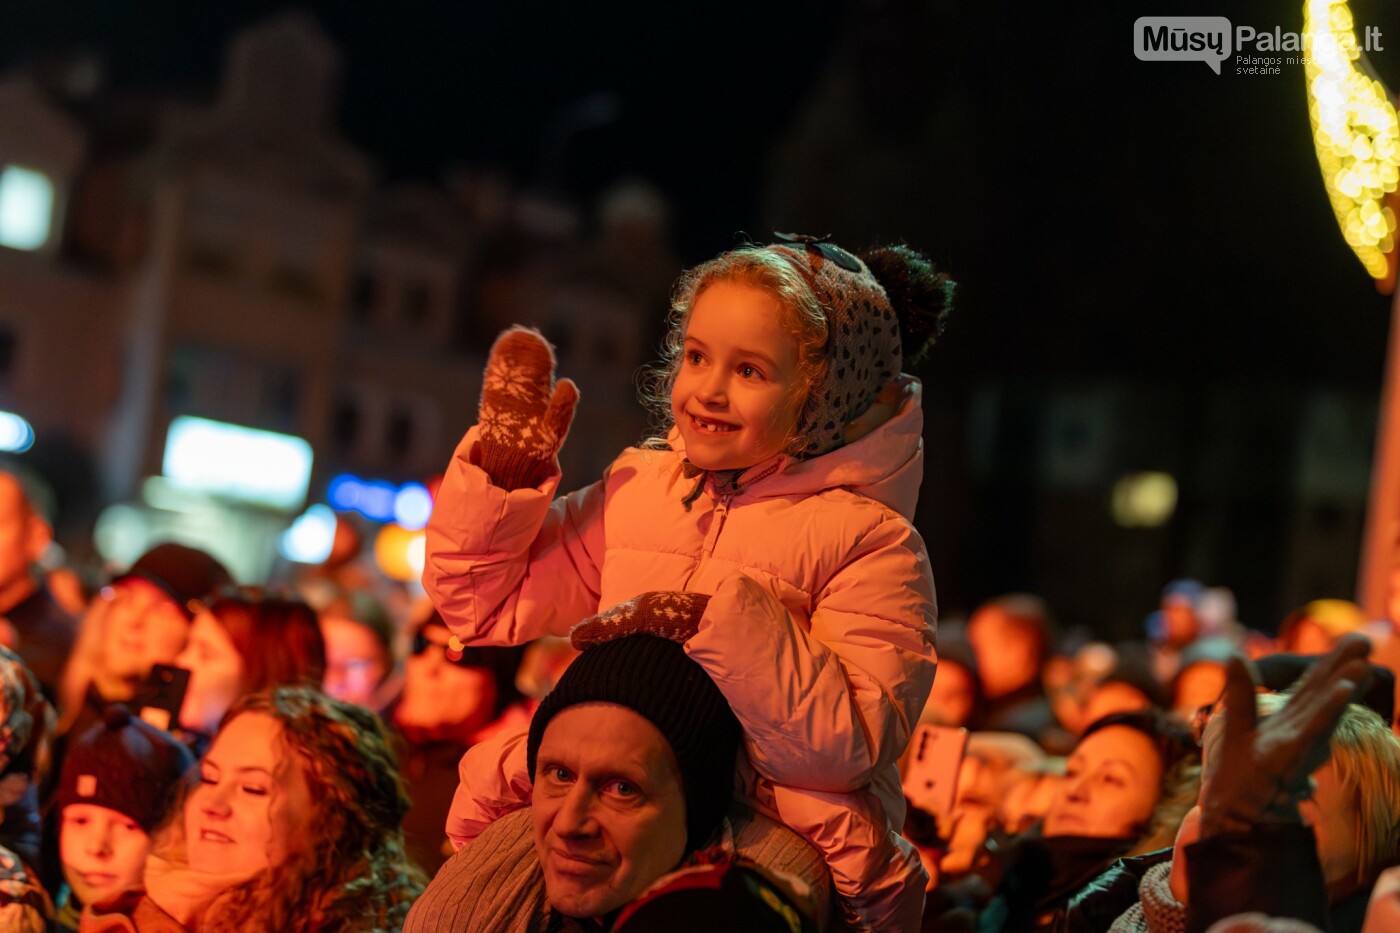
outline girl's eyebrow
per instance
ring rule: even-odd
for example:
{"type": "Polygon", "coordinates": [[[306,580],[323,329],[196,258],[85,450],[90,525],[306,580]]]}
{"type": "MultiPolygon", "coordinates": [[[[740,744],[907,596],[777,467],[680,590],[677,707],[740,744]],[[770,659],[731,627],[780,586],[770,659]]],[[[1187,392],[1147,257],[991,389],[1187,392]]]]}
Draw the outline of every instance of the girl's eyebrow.
{"type": "MultiPolygon", "coordinates": [[[[759,350],[743,348],[739,348],[735,354],[742,358],[750,358],[758,360],[774,370],[778,368],[776,361],[767,354],[759,350]]],[[[708,349],[707,344],[701,339],[687,334],[684,339],[685,344],[693,344],[702,349],[708,349]]]]}
{"type": "Polygon", "coordinates": [[[773,369],[777,369],[777,363],[768,355],[761,351],[741,348],[738,353],[742,357],[754,358],[764,363],[769,367],[773,369]]]}

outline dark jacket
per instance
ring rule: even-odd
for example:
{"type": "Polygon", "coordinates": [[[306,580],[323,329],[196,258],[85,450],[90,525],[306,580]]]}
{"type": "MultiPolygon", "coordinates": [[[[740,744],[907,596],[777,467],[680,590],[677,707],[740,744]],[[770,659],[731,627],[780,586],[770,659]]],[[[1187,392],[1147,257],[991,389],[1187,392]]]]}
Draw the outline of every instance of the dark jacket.
{"type": "Polygon", "coordinates": [[[1171,846],[1141,855],[1121,858],[1073,895],[1055,929],[1061,933],[1105,933],[1117,918],[1139,900],[1139,885],[1147,870],[1154,865],[1171,860],[1175,850],[1171,846]]]}
{"type": "Polygon", "coordinates": [[[1066,922],[1068,905],[1075,894],[1095,879],[1132,845],[1133,840],[1062,836],[1046,838],[1028,834],[1019,838],[1005,854],[1007,868],[994,898],[982,911],[978,919],[978,929],[984,933],[1060,930],[1066,922]]]}
{"type": "Polygon", "coordinates": [[[1190,894],[1186,925],[1187,933],[1204,933],[1215,921],[1241,913],[1255,911],[1274,917],[1287,917],[1302,920],[1330,933],[1360,933],[1370,895],[1370,885],[1329,906],[1326,886],[1312,830],[1302,823],[1258,824],[1248,834],[1232,833],[1203,838],[1187,848],[1187,872],[1190,894]]]}

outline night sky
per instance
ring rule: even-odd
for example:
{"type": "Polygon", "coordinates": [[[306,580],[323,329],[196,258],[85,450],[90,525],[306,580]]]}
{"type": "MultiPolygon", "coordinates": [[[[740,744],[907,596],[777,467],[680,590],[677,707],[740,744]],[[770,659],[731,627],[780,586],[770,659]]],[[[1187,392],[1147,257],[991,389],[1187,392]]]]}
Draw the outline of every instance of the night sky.
{"type": "MultiPolygon", "coordinates": [[[[1114,371],[1296,378],[1301,371],[1349,385],[1378,380],[1387,307],[1340,239],[1324,197],[1310,143],[1300,70],[1267,76],[1213,75],[1203,63],[1137,62],[1130,47],[1131,23],[1146,12],[1227,14],[1235,22],[1301,28],[1300,11],[1257,0],[1201,10],[1106,2],[1015,7],[958,3],[648,4],[491,3],[305,4],[344,51],[342,128],[387,177],[436,178],[461,163],[498,167],[524,183],[552,186],[586,199],[622,176],[641,176],[659,185],[675,203],[675,240],[683,260],[691,262],[731,245],[737,231],[762,233],[785,220],[764,215],[763,193],[776,170],[771,155],[804,101],[833,69],[856,63],[869,120],[851,132],[926,158],[930,173],[908,179],[919,222],[890,223],[872,206],[862,223],[882,239],[907,238],[946,260],[964,283],[964,313],[954,329],[976,345],[954,365],[964,373],[1114,371]],[[561,152],[546,141],[586,101],[603,104],[604,120],[568,136],[561,152]],[[923,128],[951,100],[957,114],[942,127],[923,128]],[[941,151],[976,163],[972,175],[941,151]]],[[[20,64],[36,55],[83,47],[102,53],[115,88],[151,87],[208,97],[230,32],[288,6],[275,3],[7,2],[0,27],[0,66],[20,64]]],[[[1372,61],[1393,87],[1400,84],[1400,44],[1372,61]]],[[[1377,22],[1372,1],[1354,4],[1358,24],[1377,22]]],[[[840,238],[860,240],[868,230],[831,229],[840,238]]]]}
{"type": "MultiPolygon", "coordinates": [[[[1316,386],[1378,392],[1390,306],[1348,250],[1329,210],[1312,150],[1301,66],[1277,75],[1214,74],[1202,63],[1137,61],[1130,29],[1140,15],[1222,15],[1260,29],[1301,29],[1301,3],[1236,2],[979,4],[964,0],[930,2],[676,3],[479,2],[370,4],[342,2],[304,4],[344,52],[342,131],[375,161],[381,178],[437,178],[461,163],[499,167],[524,184],[553,188],[584,203],[616,180],[637,175],[658,185],[672,201],[675,248],[687,264],[731,246],[738,230],[760,235],[798,225],[850,243],[905,238],[943,260],[962,284],[958,312],[925,374],[932,392],[959,393],[987,380],[1022,384],[1113,375],[1185,391],[1203,384],[1316,386]],[[858,103],[848,151],[799,153],[782,146],[834,75],[844,75],[858,103]],[[552,148],[548,141],[584,103],[604,116],[552,148]],[[775,216],[774,204],[795,204],[797,216],[775,216]],[[774,196],[779,189],[802,192],[797,202],[774,196]]],[[[210,95],[228,35],[286,4],[24,0],[0,12],[0,67],[19,65],[36,55],[83,47],[104,53],[113,87],[176,89],[196,99],[210,95]]],[[[1357,25],[1379,25],[1391,43],[1371,61],[1393,90],[1400,86],[1400,23],[1385,20],[1382,0],[1353,3],[1357,25]]]]}

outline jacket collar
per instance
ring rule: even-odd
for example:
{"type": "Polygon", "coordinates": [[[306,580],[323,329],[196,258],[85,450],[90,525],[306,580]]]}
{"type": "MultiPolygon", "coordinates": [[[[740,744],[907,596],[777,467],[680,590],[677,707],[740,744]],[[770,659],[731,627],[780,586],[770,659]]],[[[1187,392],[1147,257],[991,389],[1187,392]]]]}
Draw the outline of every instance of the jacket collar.
{"type": "Polygon", "coordinates": [[[708,486],[713,497],[747,495],[759,497],[806,496],[837,488],[846,488],[882,503],[912,520],[923,473],[921,383],[913,376],[900,377],[905,399],[894,416],[855,442],[808,460],[795,460],[782,454],[742,471],[702,471],[685,458],[684,442],[678,430],[673,427],[666,438],[672,450],[680,454],[685,477],[698,480],[682,500],[687,510],[708,486]]]}

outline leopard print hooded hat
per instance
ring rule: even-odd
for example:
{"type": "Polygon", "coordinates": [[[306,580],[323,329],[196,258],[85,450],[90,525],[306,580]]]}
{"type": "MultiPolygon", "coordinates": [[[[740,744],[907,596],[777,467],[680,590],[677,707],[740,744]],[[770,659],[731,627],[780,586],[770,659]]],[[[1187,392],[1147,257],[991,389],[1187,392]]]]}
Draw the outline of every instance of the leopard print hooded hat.
{"type": "Polygon", "coordinates": [[[901,372],[903,362],[898,320],[886,292],[859,257],[818,238],[777,234],[787,241],[765,247],[789,260],[808,281],[828,321],[827,371],[806,402],[797,430],[808,441],[796,457],[808,460],[844,445],[846,426],[868,409],[884,387],[901,372]]]}

